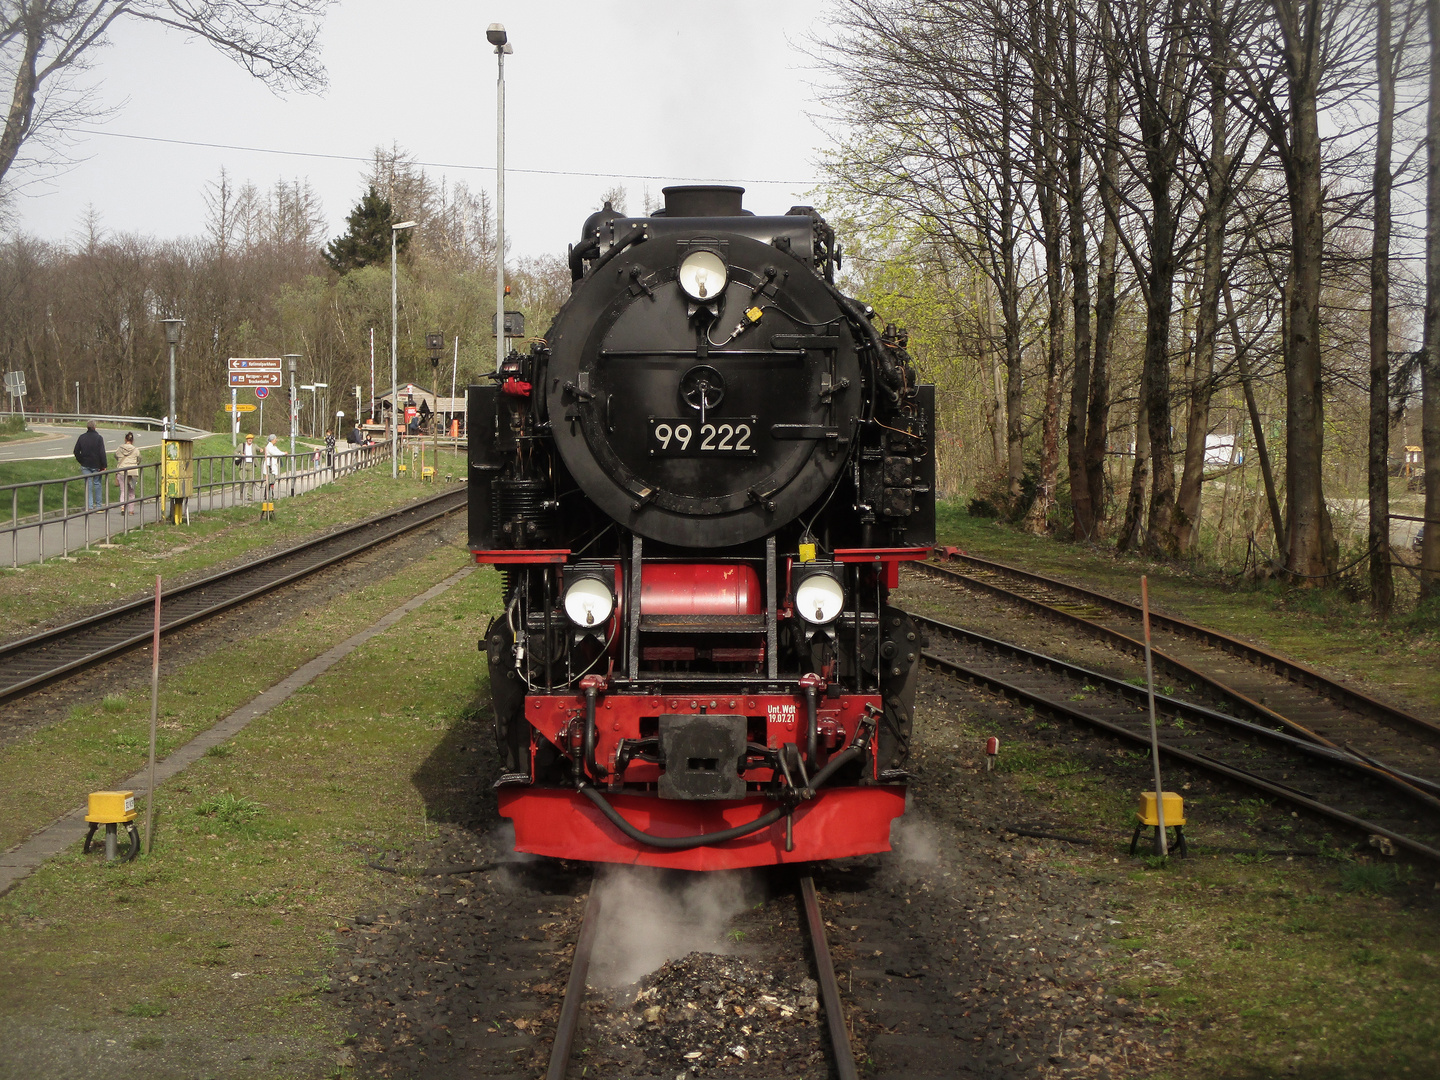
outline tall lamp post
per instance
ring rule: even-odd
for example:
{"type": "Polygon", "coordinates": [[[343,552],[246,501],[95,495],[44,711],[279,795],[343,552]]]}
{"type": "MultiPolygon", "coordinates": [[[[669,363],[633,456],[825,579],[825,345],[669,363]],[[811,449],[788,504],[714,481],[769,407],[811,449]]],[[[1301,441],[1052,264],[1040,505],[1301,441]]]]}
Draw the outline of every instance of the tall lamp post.
{"type": "Polygon", "coordinates": [[[184,324],[184,320],[176,318],[162,320],[169,349],[169,409],[168,418],[169,432],[173,434],[177,424],[176,409],[176,349],[179,343],[181,330],[184,324]]]}
{"type": "Polygon", "coordinates": [[[503,265],[505,245],[504,220],[505,194],[504,163],[505,132],[504,83],[504,57],[514,52],[503,24],[491,23],[486,32],[487,41],[494,47],[498,62],[497,99],[497,155],[496,212],[497,228],[496,274],[496,305],[495,326],[497,355],[496,371],[500,368],[505,353],[504,320],[505,294],[503,265]]]}
{"type": "Polygon", "coordinates": [[[398,478],[398,422],[396,412],[398,405],[398,287],[397,264],[397,239],[398,231],[415,227],[418,223],[412,220],[392,224],[392,246],[391,257],[392,279],[392,349],[391,366],[392,382],[391,403],[392,407],[391,422],[392,479],[398,478]]]}
{"type": "MultiPolygon", "coordinates": [[[[328,383],[318,382],[314,384],[316,391],[316,399],[319,404],[319,411],[312,413],[317,427],[323,418],[328,417],[328,383]]],[[[312,433],[318,437],[324,433],[320,430],[316,430],[312,433]]]]}
{"type": "Polygon", "coordinates": [[[295,380],[300,354],[285,354],[290,378],[290,434],[289,453],[293,461],[297,431],[298,414],[296,400],[296,387],[295,380]]]}
{"type": "MultiPolygon", "coordinates": [[[[298,391],[315,393],[315,386],[311,384],[302,384],[298,386],[298,391]]],[[[302,402],[298,410],[303,413],[303,407],[304,403],[302,402]]],[[[301,429],[303,433],[303,425],[298,425],[301,429]]],[[[313,398],[312,400],[312,406],[313,404],[313,398]]],[[[313,407],[312,409],[312,415],[313,413],[313,407]]]]}

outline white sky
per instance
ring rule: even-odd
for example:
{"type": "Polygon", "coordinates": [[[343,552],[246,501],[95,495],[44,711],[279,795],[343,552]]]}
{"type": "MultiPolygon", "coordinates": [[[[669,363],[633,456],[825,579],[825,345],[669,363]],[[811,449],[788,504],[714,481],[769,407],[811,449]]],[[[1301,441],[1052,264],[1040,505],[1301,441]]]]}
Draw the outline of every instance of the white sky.
{"type": "MultiPolygon", "coordinates": [[[[426,170],[494,192],[496,59],[483,34],[491,21],[505,24],[515,51],[506,60],[507,197],[506,230],[512,255],[563,254],[602,192],[618,182],[629,187],[631,212],[639,211],[644,180],[616,178],[621,173],[744,183],[747,209],[776,214],[805,199],[825,137],[808,116],[818,108],[803,38],[821,23],[826,0],[717,0],[711,3],[635,0],[498,0],[482,5],[454,0],[343,0],[328,15],[321,42],[331,84],[323,96],[277,97],[208,45],[139,23],[121,27],[91,73],[101,101],[117,111],[74,142],[75,167],[23,188],[15,204],[20,231],[58,241],[75,238],[86,207],[93,205],[104,229],[166,238],[200,233],[204,219],[204,187],[224,167],[237,185],[249,179],[263,189],[280,179],[307,178],[321,198],[334,236],[360,194],[363,163],[116,138],[133,135],[367,159],[375,145],[396,142],[420,162],[473,167],[426,170]],[[603,175],[547,176],[524,173],[528,169],[603,175]]],[[[650,180],[655,196],[670,180],[650,180]]]]}

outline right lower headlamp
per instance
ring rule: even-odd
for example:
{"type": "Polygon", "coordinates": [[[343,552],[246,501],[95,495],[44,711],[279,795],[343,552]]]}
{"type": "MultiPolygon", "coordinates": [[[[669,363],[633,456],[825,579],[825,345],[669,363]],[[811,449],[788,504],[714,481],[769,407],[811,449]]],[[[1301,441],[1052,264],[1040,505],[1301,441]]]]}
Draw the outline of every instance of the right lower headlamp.
{"type": "Polygon", "coordinates": [[[832,563],[809,562],[795,564],[792,573],[793,606],[797,614],[808,623],[818,626],[827,625],[839,617],[844,605],[844,591],[842,583],[842,566],[832,563]]]}

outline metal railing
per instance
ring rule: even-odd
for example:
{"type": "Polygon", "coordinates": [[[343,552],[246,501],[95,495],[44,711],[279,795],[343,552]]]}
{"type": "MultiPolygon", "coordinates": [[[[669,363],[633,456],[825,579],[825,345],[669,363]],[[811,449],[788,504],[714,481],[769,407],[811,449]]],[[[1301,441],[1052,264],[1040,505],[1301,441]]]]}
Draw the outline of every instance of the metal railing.
{"type": "MultiPolygon", "coordinates": [[[[68,555],[72,551],[110,543],[113,537],[159,523],[165,516],[164,491],[158,462],[122,469],[115,468],[93,473],[0,486],[0,515],[5,507],[11,509],[11,521],[0,528],[0,537],[9,536],[12,569],[21,565],[21,543],[34,541],[34,560],[26,553],[25,563],[68,555]],[[86,487],[98,481],[102,490],[99,504],[86,508],[86,487]],[[131,491],[121,492],[122,473],[129,473],[131,491]]],[[[389,459],[389,444],[338,448],[331,458],[324,449],[271,458],[278,472],[267,473],[263,453],[257,453],[250,465],[237,453],[193,458],[194,495],[186,501],[186,513],[261,501],[273,482],[275,497],[291,497],[389,459]]]]}
{"type": "MultiPolygon", "coordinates": [[[[0,419],[19,415],[27,422],[58,423],[84,423],[93,420],[100,424],[135,427],[150,430],[161,430],[166,426],[163,418],[95,414],[91,413],[64,413],[42,412],[27,409],[23,413],[18,410],[0,410],[0,419]]],[[[199,437],[210,434],[209,431],[183,424],[176,424],[175,431],[199,437]]]]}

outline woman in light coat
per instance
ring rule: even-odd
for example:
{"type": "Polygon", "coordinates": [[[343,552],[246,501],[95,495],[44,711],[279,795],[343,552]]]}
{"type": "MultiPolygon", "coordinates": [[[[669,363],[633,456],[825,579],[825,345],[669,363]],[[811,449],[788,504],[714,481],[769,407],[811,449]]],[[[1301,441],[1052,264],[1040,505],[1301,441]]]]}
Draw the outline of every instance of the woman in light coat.
{"type": "MultiPolygon", "coordinates": [[[[133,499],[139,474],[140,450],[134,443],[134,433],[126,433],[123,442],[115,449],[116,467],[119,471],[118,478],[122,504],[129,504],[133,499]]],[[[127,506],[127,513],[135,515],[136,509],[132,506],[127,506]]]]}

